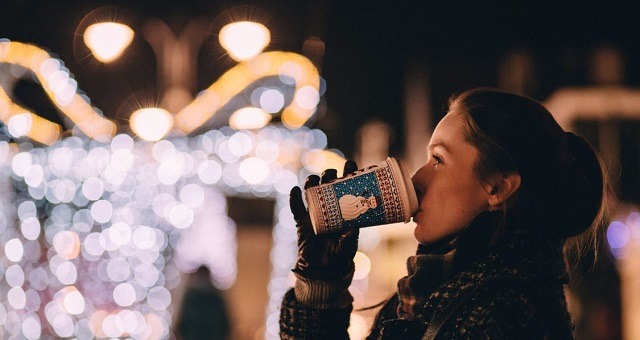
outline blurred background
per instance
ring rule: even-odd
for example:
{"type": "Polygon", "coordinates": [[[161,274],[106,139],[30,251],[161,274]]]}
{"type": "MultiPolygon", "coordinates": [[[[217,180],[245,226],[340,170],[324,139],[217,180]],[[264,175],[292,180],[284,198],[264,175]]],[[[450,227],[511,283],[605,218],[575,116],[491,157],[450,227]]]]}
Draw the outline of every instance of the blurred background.
{"type": "MultiPolygon", "coordinates": [[[[0,337],[4,339],[105,338],[164,339],[170,338],[277,339],[279,302],[294,279],[290,272],[296,257],[296,231],[288,207],[288,191],[307,177],[329,167],[341,168],[345,159],[355,159],[362,168],[394,155],[415,171],[426,158],[426,147],[433,127],[445,113],[449,96],[480,85],[527,95],[544,103],[564,128],[584,136],[600,151],[611,177],[610,210],[597,252],[590,250],[572,264],[579,272],[566,291],[578,339],[640,339],[640,108],[640,5],[612,2],[596,5],[580,2],[495,3],[298,0],[266,1],[51,1],[17,0],[0,2],[0,284],[0,337]]],[[[368,307],[390,297],[405,272],[405,259],[416,251],[412,224],[363,229],[352,290],[356,308],[368,307]]],[[[365,338],[376,309],[354,312],[349,333],[355,339],[365,338]]]]}

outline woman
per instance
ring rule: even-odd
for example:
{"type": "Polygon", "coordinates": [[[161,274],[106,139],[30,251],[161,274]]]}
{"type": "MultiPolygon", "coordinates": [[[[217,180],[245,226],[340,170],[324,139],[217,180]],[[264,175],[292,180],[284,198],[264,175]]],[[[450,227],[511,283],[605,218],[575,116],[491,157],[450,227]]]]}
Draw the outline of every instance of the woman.
{"type": "MultiPolygon", "coordinates": [[[[428,147],[428,161],[412,178],[419,200],[419,210],[412,218],[417,224],[414,234],[420,244],[416,254],[407,260],[408,275],[398,281],[398,291],[380,310],[369,335],[369,339],[512,339],[529,338],[566,339],[572,337],[572,328],[562,287],[567,277],[563,255],[563,246],[567,238],[581,234],[600,221],[603,193],[603,171],[593,150],[583,139],[561,129],[548,111],[537,102],[520,96],[487,89],[474,89],[452,99],[449,104],[449,111],[435,129],[428,147]]],[[[296,186],[291,192],[291,208],[298,226],[299,259],[293,271],[297,278],[295,287],[285,295],[281,313],[281,338],[303,338],[334,339],[348,338],[347,329],[353,300],[347,289],[352,279],[354,268],[352,259],[357,249],[358,229],[351,229],[337,235],[314,235],[299,190],[296,186]]],[[[321,179],[317,176],[308,177],[304,188],[334,179],[337,171],[331,169],[324,172],[321,179]]],[[[345,173],[356,170],[355,164],[350,161],[345,164],[345,173]]]]}

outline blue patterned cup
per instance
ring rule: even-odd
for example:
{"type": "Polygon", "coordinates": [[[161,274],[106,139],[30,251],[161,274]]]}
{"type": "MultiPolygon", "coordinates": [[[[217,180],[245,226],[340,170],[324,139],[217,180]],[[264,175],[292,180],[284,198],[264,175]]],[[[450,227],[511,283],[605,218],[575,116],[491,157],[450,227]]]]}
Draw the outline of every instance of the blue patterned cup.
{"type": "Polygon", "coordinates": [[[321,234],[335,232],[354,226],[363,227],[402,222],[409,222],[410,218],[418,209],[418,203],[414,187],[404,167],[395,158],[388,158],[383,162],[355,172],[330,182],[304,190],[313,228],[316,234],[321,234]]]}

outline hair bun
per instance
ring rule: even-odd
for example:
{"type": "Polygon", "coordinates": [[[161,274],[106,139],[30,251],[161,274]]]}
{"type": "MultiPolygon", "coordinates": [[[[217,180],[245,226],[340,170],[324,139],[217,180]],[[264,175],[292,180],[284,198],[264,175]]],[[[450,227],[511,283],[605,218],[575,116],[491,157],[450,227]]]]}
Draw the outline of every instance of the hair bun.
{"type": "Polygon", "coordinates": [[[570,132],[566,132],[566,140],[570,153],[572,163],[567,174],[567,182],[569,189],[567,200],[568,205],[567,214],[568,219],[563,227],[562,233],[567,237],[578,235],[590,227],[598,214],[602,203],[603,193],[603,175],[599,159],[594,150],[588,142],[582,138],[570,132]]]}

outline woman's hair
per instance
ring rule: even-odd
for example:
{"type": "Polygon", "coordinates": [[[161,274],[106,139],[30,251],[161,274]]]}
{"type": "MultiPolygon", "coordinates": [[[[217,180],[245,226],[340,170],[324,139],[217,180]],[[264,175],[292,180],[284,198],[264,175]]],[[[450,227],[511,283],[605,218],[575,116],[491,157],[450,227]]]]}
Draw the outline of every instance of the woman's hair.
{"type": "Polygon", "coordinates": [[[516,194],[503,205],[502,226],[496,226],[508,232],[529,233],[558,236],[564,238],[578,235],[587,230],[590,226],[601,222],[605,176],[599,159],[593,149],[584,139],[562,129],[547,110],[536,101],[517,95],[490,89],[481,88],[468,91],[451,98],[448,109],[454,114],[460,114],[466,124],[467,140],[480,151],[475,171],[480,180],[486,180],[490,175],[518,172],[521,177],[521,184],[516,194]]]}

